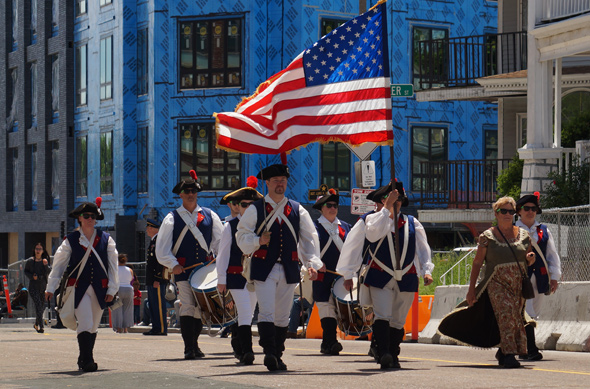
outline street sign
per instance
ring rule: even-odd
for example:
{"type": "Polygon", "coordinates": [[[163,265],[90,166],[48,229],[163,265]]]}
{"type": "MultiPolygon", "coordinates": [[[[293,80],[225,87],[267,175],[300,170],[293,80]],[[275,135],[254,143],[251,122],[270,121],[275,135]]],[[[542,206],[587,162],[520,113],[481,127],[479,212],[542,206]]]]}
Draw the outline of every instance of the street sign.
{"type": "MultiPolygon", "coordinates": [[[[309,201],[313,201],[317,200],[318,197],[323,196],[327,193],[329,189],[327,185],[323,184],[321,184],[319,189],[309,189],[308,192],[308,197],[309,201]]],[[[340,192],[338,190],[334,188],[337,194],[340,192]]]]}
{"type": "Polygon", "coordinates": [[[366,188],[372,187],[376,185],[375,161],[361,161],[361,168],[362,186],[366,188]]]}
{"type": "Polygon", "coordinates": [[[392,84],[391,87],[391,97],[412,97],[414,94],[413,85],[411,84],[392,84]]]}
{"type": "Polygon", "coordinates": [[[374,143],[370,142],[367,142],[360,145],[361,146],[356,146],[354,147],[348,144],[345,145],[350,149],[351,153],[352,152],[362,161],[367,159],[378,146],[374,143]]]}
{"type": "Polygon", "coordinates": [[[367,200],[366,197],[374,189],[365,189],[353,188],[351,194],[351,214],[361,215],[374,210],[375,208],[375,204],[372,200],[367,200]]]}

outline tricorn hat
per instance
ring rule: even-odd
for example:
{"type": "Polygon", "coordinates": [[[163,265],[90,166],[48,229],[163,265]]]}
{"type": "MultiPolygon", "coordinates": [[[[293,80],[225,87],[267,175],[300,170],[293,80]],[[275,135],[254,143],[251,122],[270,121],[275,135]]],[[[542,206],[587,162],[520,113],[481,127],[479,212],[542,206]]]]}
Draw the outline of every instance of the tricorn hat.
{"type": "Polygon", "coordinates": [[[220,204],[226,204],[231,201],[232,202],[238,202],[242,200],[251,200],[255,201],[263,198],[263,195],[261,194],[255,189],[258,185],[258,179],[252,175],[247,178],[246,186],[231,192],[227,194],[220,200],[220,204]]]}
{"type": "Polygon", "coordinates": [[[289,169],[287,165],[281,164],[273,164],[263,169],[257,174],[256,178],[265,180],[269,180],[270,178],[280,176],[284,176],[288,178],[290,177],[289,169]]]}
{"type": "Polygon", "coordinates": [[[202,185],[198,182],[197,175],[194,169],[189,171],[190,176],[191,177],[183,180],[182,180],[173,188],[172,192],[175,194],[179,194],[185,189],[195,188],[199,193],[202,189],[202,185]]]}
{"type": "Polygon", "coordinates": [[[381,202],[382,198],[391,191],[391,184],[390,184],[383,186],[369,193],[366,198],[376,203],[377,203],[381,202]]]}
{"type": "Polygon", "coordinates": [[[318,198],[315,203],[312,207],[315,209],[321,210],[322,206],[326,203],[330,201],[337,202],[335,203],[339,204],[339,194],[334,189],[330,188],[327,193],[323,196],[319,197],[318,198]]]}
{"type": "Polygon", "coordinates": [[[405,207],[409,205],[409,200],[405,192],[405,188],[403,187],[403,183],[399,181],[396,181],[396,189],[398,190],[399,196],[398,201],[401,200],[402,202],[402,206],[405,207]]]}
{"type": "Polygon", "coordinates": [[[159,224],[156,220],[149,218],[147,219],[146,220],[146,225],[147,227],[160,228],[160,222],[159,224]]]}
{"type": "Polygon", "coordinates": [[[82,203],[68,214],[69,217],[76,219],[84,213],[92,213],[96,215],[96,220],[104,220],[104,215],[100,208],[102,201],[102,197],[96,197],[95,203],[89,202],[84,202],[82,203]]]}
{"type": "Polygon", "coordinates": [[[535,194],[522,196],[517,202],[516,200],[516,209],[517,213],[526,203],[532,203],[536,205],[537,209],[537,214],[541,214],[543,212],[542,211],[539,204],[540,194],[539,192],[535,192],[533,193],[535,194]]]}

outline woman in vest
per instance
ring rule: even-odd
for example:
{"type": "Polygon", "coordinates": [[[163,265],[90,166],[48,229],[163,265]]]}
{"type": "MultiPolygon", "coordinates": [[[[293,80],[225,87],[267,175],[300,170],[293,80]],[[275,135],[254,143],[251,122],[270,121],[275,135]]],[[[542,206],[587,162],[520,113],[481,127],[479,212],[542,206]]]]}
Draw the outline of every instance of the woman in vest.
{"type": "Polygon", "coordinates": [[[243,214],[252,202],[264,198],[256,189],[258,182],[257,177],[251,176],[247,180],[247,186],[234,191],[223,197],[220,204],[228,204],[239,205],[239,215],[225,224],[221,238],[219,252],[217,257],[216,266],[218,281],[217,287],[220,293],[224,293],[226,289],[230,290],[238,312],[237,324],[232,325],[232,345],[236,358],[245,365],[253,365],[254,355],[252,347],[252,339],[251,324],[257,301],[255,291],[248,289],[246,280],[242,275],[242,259],[243,253],[237,245],[235,236],[238,224],[243,214]]]}
{"type": "Polygon", "coordinates": [[[100,208],[102,199],[98,196],[96,203],[84,202],[68,214],[71,217],[77,219],[80,226],[78,230],[68,234],[54,255],[53,267],[49,277],[46,293],[46,299],[50,299],[58,287],[63,274],[69,274],[68,285],[75,285],[75,315],[77,319],[77,336],[79,348],[78,368],[86,372],[92,372],[97,370],[97,365],[93,358],[93,350],[103,311],[112,300],[118,289],[118,255],[115,243],[108,233],[95,229],[96,220],[104,220],[104,215],[100,208]],[[74,273],[73,269],[86,257],[86,262],[81,264],[74,273]]]}
{"type": "Polygon", "coordinates": [[[318,198],[313,207],[321,212],[321,217],[314,222],[318,234],[320,245],[320,258],[325,266],[325,271],[318,272],[318,277],[313,283],[313,298],[317,306],[323,333],[320,350],[321,354],[338,355],[343,346],[338,342],[336,330],[337,326],[337,315],[335,303],[332,293],[332,285],[337,276],[335,272],[344,242],[351,229],[351,225],[338,219],[339,196],[334,189],[330,189],[328,194],[318,198]]]}
{"type": "MultiPolygon", "coordinates": [[[[531,195],[525,195],[516,202],[516,209],[519,219],[515,224],[529,233],[535,254],[535,262],[528,269],[528,274],[531,280],[535,294],[535,298],[526,301],[526,313],[536,320],[539,316],[545,296],[555,292],[558,286],[558,281],[561,277],[561,269],[560,260],[553,237],[547,226],[536,221],[536,215],[542,213],[539,203],[539,191],[531,195]]],[[[536,345],[534,326],[530,324],[525,327],[527,338],[527,354],[522,356],[529,360],[539,360],[543,357],[536,345]]]]}

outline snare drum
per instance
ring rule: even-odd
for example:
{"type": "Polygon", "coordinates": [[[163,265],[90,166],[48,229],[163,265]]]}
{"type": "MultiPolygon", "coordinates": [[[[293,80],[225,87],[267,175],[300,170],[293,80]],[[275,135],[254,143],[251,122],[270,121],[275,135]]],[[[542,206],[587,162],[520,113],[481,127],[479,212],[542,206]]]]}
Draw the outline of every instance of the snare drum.
{"type": "Polygon", "coordinates": [[[230,293],[227,289],[224,296],[225,300],[224,302],[222,296],[218,291],[217,286],[218,281],[215,264],[210,262],[208,265],[202,265],[193,270],[189,278],[189,283],[193,291],[197,303],[200,309],[202,318],[209,327],[214,326],[226,327],[233,324],[237,321],[237,311],[230,293]],[[225,310],[223,305],[225,302],[225,310]]]}
{"type": "Polygon", "coordinates": [[[356,299],[358,294],[358,281],[357,277],[353,277],[353,289],[349,292],[344,287],[344,277],[339,277],[333,282],[332,294],[334,298],[336,307],[338,325],[341,331],[347,335],[360,336],[369,334],[372,330],[371,326],[373,322],[374,317],[372,308],[363,308],[356,299]]]}

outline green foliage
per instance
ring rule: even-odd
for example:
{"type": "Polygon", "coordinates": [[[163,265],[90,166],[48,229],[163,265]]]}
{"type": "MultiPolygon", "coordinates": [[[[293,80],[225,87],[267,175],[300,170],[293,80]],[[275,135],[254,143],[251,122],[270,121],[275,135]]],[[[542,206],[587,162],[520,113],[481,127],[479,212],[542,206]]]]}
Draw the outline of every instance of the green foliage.
{"type": "MultiPolygon", "coordinates": [[[[432,261],[435,266],[432,276],[434,281],[431,285],[424,287],[421,281],[420,283],[419,292],[420,295],[434,295],[435,289],[438,286],[442,285],[440,277],[467,253],[462,253],[448,252],[450,253],[436,254],[433,255],[432,261]]],[[[455,278],[453,283],[463,285],[469,283],[469,274],[465,275],[464,266],[461,264],[461,271],[458,275],[456,269],[454,271],[455,278]]],[[[465,260],[471,266],[474,256],[474,255],[472,255],[465,260]]],[[[450,285],[450,278],[447,274],[446,284],[450,285]]]]}
{"type": "Polygon", "coordinates": [[[553,180],[550,184],[546,186],[544,194],[541,197],[541,204],[542,208],[567,207],[590,204],[589,197],[589,185],[590,163],[586,162],[580,163],[579,159],[575,159],[572,163],[569,172],[552,172],[547,176],[553,180]]]}
{"type": "Polygon", "coordinates": [[[587,111],[582,113],[578,116],[570,120],[563,125],[561,135],[561,143],[562,147],[569,148],[574,148],[576,140],[584,140],[590,138],[590,112],[587,111]]]}
{"type": "Polygon", "coordinates": [[[497,179],[497,187],[500,197],[505,196],[510,196],[516,199],[520,198],[520,194],[524,161],[519,158],[517,153],[515,155],[507,168],[501,171],[497,179]]]}

